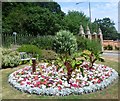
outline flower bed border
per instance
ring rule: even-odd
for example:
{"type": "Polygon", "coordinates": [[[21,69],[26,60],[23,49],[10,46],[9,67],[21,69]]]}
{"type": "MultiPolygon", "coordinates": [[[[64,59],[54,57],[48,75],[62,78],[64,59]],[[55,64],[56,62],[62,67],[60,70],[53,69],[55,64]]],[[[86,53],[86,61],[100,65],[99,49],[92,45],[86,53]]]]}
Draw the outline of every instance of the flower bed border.
{"type": "Polygon", "coordinates": [[[113,83],[113,81],[117,79],[118,77],[118,73],[113,69],[112,69],[113,71],[111,75],[111,76],[104,80],[100,83],[99,84],[95,84],[88,86],[86,86],[82,88],[73,88],[75,87],[69,88],[64,88],[60,90],[59,90],[56,88],[51,88],[53,87],[47,88],[45,86],[41,88],[35,87],[33,88],[28,85],[27,86],[25,85],[20,85],[19,83],[15,82],[16,81],[12,79],[14,75],[13,75],[16,71],[9,75],[9,77],[8,81],[12,86],[18,90],[23,91],[21,92],[26,92],[32,94],[42,95],[51,96],[65,96],[73,94],[78,95],[86,93],[96,92],[97,91],[102,90],[108,86],[113,83]]]}

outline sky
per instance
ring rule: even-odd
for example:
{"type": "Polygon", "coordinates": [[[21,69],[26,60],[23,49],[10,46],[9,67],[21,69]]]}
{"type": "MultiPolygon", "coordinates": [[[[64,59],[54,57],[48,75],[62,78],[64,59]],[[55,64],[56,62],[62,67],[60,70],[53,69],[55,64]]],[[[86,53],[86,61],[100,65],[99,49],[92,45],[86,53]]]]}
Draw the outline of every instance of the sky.
{"type": "MultiPolygon", "coordinates": [[[[90,1],[91,13],[91,18],[92,22],[96,19],[94,18],[98,19],[102,19],[106,17],[109,17],[115,24],[116,29],[118,30],[118,0],[92,0],[90,1]]],[[[71,12],[73,10],[82,12],[89,17],[89,1],[85,0],[65,0],[67,1],[63,0],[55,0],[59,5],[60,3],[61,9],[61,10],[67,14],[67,13],[70,9],[71,12]],[[77,5],[75,4],[79,2],[83,2],[81,3],[80,3],[77,5]]]]}

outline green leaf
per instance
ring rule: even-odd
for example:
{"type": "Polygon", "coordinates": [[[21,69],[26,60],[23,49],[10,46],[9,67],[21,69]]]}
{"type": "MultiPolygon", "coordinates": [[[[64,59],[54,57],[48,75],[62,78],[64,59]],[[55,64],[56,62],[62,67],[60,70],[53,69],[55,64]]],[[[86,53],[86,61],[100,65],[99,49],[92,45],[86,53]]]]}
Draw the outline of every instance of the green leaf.
{"type": "Polygon", "coordinates": [[[82,74],[83,78],[84,76],[84,72],[83,68],[80,68],[80,70],[82,74]]]}
{"type": "Polygon", "coordinates": [[[102,62],[104,62],[106,61],[102,58],[97,59],[102,62]]]}
{"type": "Polygon", "coordinates": [[[72,64],[72,68],[75,68],[76,61],[74,60],[73,59],[71,66],[72,64]]]}

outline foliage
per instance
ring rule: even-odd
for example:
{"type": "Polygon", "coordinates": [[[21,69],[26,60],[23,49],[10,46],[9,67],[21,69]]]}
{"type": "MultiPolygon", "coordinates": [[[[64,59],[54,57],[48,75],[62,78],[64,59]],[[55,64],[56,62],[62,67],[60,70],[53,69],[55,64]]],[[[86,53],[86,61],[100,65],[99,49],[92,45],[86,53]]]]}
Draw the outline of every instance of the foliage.
{"type": "Polygon", "coordinates": [[[68,84],[70,79],[71,79],[72,72],[76,69],[79,69],[77,70],[81,71],[83,77],[84,76],[84,72],[82,67],[79,66],[83,63],[83,60],[78,60],[74,57],[76,56],[59,56],[55,62],[54,64],[57,66],[57,70],[60,70],[58,69],[62,68],[67,71],[67,80],[68,84]]]}
{"type": "Polygon", "coordinates": [[[115,46],[115,50],[120,50],[120,47],[115,46]]]}
{"type": "Polygon", "coordinates": [[[103,48],[106,50],[113,50],[113,46],[109,45],[108,45],[103,48]]]}
{"type": "Polygon", "coordinates": [[[92,52],[94,51],[84,50],[81,55],[83,57],[88,61],[90,62],[90,67],[92,68],[94,63],[98,60],[99,61],[104,62],[104,59],[99,55],[103,53],[100,52],[96,53],[92,52]]]}
{"type": "Polygon", "coordinates": [[[48,8],[52,13],[56,13],[62,16],[61,17],[65,16],[64,15],[64,12],[61,11],[61,9],[60,5],[56,2],[35,2],[35,4],[41,6],[39,7],[48,8]]]}
{"type": "Polygon", "coordinates": [[[76,36],[78,48],[78,50],[82,51],[86,49],[94,52],[95,53],[100,52],[102,48],[100,47],[102,47],[99,41],[100,40],[89,40],[91,39],[84,38],[80,36],[76,36]]]}
{"type": "Polygon", "coordinates": [[[109,45],[107,47],[108,50],[113,50],[113,46],[109,45]]]}
{"type": "Polygon", "coordinates": [[[57,55],[54,51],[50,50],[42,50],[42,53],[41,58],[48,60],[55,60],[57,57],[57,55]]]}
{"type": "Polygon", "coordinates": [[[87,44],[86,49],[93,52],[95,54],[96,54],[102,51],[102,47],[100,41],[98,40],[87,40],[87,44]]]}
{"type": "Polygon", "coordinates": [[[85,14],[84,16],[84,13],[76,11],[69,11],[67,15],[65,16],[63,20],[64,24],[64,26],[63,24],[64,29],[68,30],[73,33],[76,34],[78,34],[79,30],[80,23],[82,25],[83,25],[84,28],[86,28],[86,26],[89,22],[89,18],[88,17],[87,18],[85,14]]]}
{"type": "Polygon", "coordinates": [[[119,38],[119,34],[118,34],[114,25],[116,24],[112,21],[111,20],[110,18],[102,18],[104,19],[99,19],[94,21],[94,23],[98,24],[102,31],[103,35],[103,39],[106,40],[115,40],[119,38]]]}
{"type": "Polygon", "coordinates": [[[60,26],[61,20],[63,18],[64,14],[61,10],[60,5],[54,2],[48,3],[44,3],[45,6],[46,4],[46,7],[44,8],[43,3],[32,3],[34,2],[28,3],[27,2],[21,3],[22,2],[14,3],[15,2],[11,3],[7,2],[8,3],[3,3],[3,18],[2,16],[3,24],[2,22],[3,28],[2,33],[5,34],[5,33],[10,35],[11,34],[15,31],[19,34],[24,34],[41,35],[54,35],[55,33],[56,32],[61,29],[61,24],[60,26]],[[55,11],[53,14],[52,10],[55,11]]]}
{"type": "Polygon", "coordinates": [[[33,38],[31,41],[30,39],[31,43],[29,43],[35,45],[41,49],[44,49],[51,50],[53,46],[54,36],[40,36],[36,38],[33,38]]]}
{"type": "Polygon", "coordinates": [[[58,53],[63,54],[67,54],[71,55],[71,53],[74,53],[77,49],[77,44],[75,36],[74,37],[73,33],[68,32],[70,31],[63,30],[59,30],[61,31],[57,32],[56,37],[55,35],[54,46],[53,44],[54,50],[58,53]]]}
{"type": "Polygon", "coordinates": [[[87,26],[88,25],[91,31],[91,33],[98,31],[98,24],[94,23],[91,23],[89,17],[86,16],[83,12],[75,11],[69,11],[67,15],[66,14],[63,20],[62,19],[63,23],[63,27],[62,28],[66,30],[68,30],[76,35],[79,33],[79,30],[81,24],[85,30],[87,26]]]}
{"type": "MultiPolygon", "coordinates": [[[[16,44],[19,45],[26,44],[30,44],[32,41],[33,38],[34,40],[35,36],[29,34],[25,34],[23,33],[21,34],[17,34],[16,37],[16,44]]],[[[9,47],[12,45],[14,45],[15,41],[15,36],[13,35],[3,34],[2,37],[2,43],[3,47],[11,48],[9,47]]]]}
{"type": "Polygon", "coordinates": [[[36,57],[37,58],[41,56],[41,51],[37,46],[33,45],[23,45],[16,50],[20,52],[25,52],[32,55],[32,57],[36,57]]]}
{"type": "Polygon", "coordinates": [[[91,40],[77,35],[76,38],[77,42],[78,50],[82,51],[86,49],[87,47],[88,42],[86,42],[91,40]]]}
{"type": "Polygon", "coordinates": [[[20,59],[20,55],[17,51],[13,51],[9,49],[0,48],[2,49],[0,49],[2,53],[2,66],[3,68],[7,67],[11,67],[18,66],[21,60],[20,59]]]}
{"type": "Polygon", "coordinates": [[[25,52],[20,52],[21,59],[23,59],[30,58],[28,54],[25,52]]]}

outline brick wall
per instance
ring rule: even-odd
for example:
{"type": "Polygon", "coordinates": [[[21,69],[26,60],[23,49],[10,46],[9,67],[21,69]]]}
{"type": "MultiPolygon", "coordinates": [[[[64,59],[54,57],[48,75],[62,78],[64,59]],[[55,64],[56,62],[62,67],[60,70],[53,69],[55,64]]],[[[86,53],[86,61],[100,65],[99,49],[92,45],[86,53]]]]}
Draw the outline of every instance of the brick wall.
{"type": "Polygon", "coordinates": [[[103,47],[110,45],[114,47],[113,48],[114,50],[116,45],[116,47],[120,47],[120,41],[107,40],[103,40],[103,47]]]}

